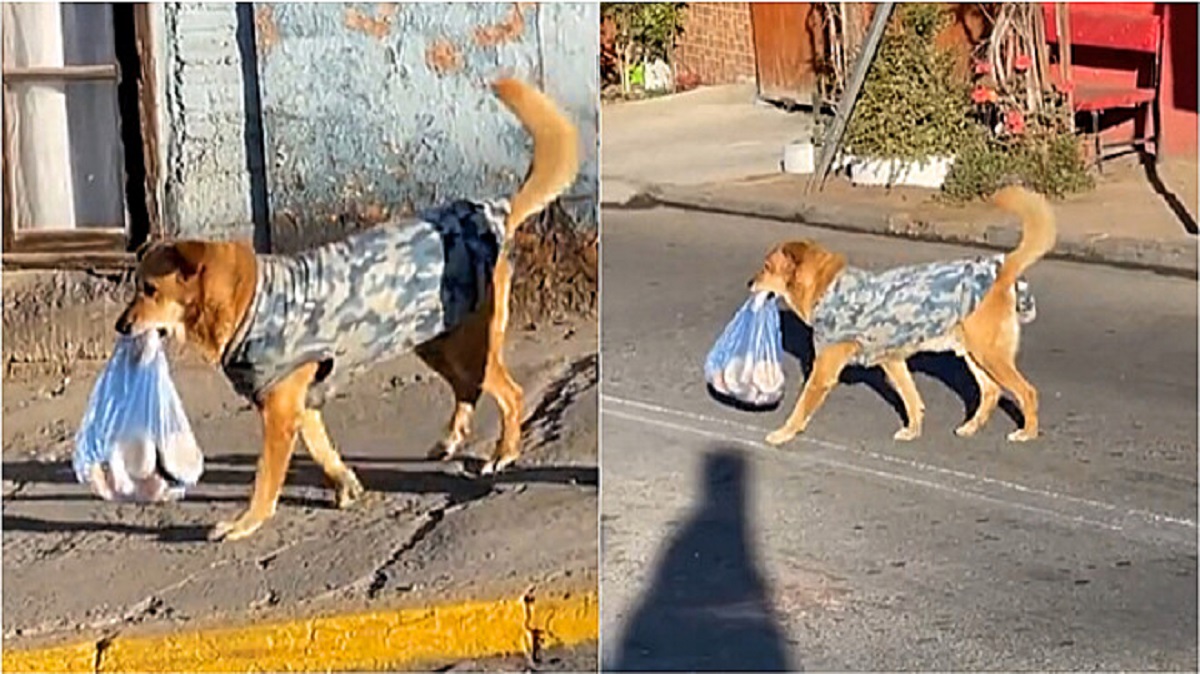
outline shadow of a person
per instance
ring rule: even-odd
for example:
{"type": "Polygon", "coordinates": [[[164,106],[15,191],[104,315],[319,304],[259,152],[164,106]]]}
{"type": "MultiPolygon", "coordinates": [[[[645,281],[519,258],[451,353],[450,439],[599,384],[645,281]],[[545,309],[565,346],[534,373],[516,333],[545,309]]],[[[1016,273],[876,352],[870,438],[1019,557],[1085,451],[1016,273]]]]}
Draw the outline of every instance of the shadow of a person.
{"type": "Polygon", "coordinates": [[[753,544],[746,529],[747,507],[745,459],[739,450],[721,449],[705,457],[703,501],[666,548],[647,594],[625,627],[611,666],[604,662],[605,671],[781,671],[794,670],[755,562],[753,544]]]}

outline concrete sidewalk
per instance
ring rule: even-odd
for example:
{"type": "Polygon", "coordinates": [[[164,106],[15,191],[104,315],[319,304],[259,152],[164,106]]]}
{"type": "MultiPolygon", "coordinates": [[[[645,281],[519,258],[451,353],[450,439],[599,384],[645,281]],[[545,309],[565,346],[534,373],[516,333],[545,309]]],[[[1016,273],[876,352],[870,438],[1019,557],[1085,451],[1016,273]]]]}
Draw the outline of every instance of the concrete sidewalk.
{"type": "MultiPolygon", "coordinates": [[[[598,640],[597,576],[597,329],[594,320],[511,333],[508,363],[525,389],[527,414],[524,453],[517,465],[493,479],[472,477],[457,464],[425,461],[425,453],[440,436],[452,405],[449,387],[412,357],[376,367],[325,408],[332,437],[369,492],[362,502],[345,511],[334,509],[319,470],[301,449],[295,456],[276,517],[248,540],[215,544],[204,539],[208,527],[246,506],[260,438],[259,419],[211,368],[178,363],[174,374],[207,462],[202,480],[180,503],[153,505],[104,503],[75,481],[70,464],[72,438],[100,364],[82,362],[67,381],[4,383],[3,613],[5,671],[61,669],[72,663],[114,671],[348,670],[451,665],[459,660],[590,643],[598,640]]],[[[469,454],[486,455],[498,427],[494,403],[482,401],[469,454]]]]}
{"type": "MultiPolygon", "coordinates": [[[[840,176],[829,176],[824,190],[803,194],[808,177],[780,173],[783,145],[812,128],[808,113],[787,113],[753,102],[753,89],[743,85],[702,89],[676,96],[629,104],[612,104],[604,109],[603,203],[606,207],[662,205],[796,222],[830,228],[933,241],[961,243],[993,249],[1011,249],[1020,234],[1011,217],[983,202],[957,207],[937,202],[935,191],[912,188],[857,188],[840,176]]],[[[1141,168],[1126,160],[1109,162],[1094,191],[1055,202],[1060,238],[1052,257],[1195,277],[1197,273],[1197,237],[1193,234],[1197,210],[1197,161],[1168,159],[1159,169],[1161,187],[1156,188],[1141,168]]]]}
{"type": "Polygon", "coordinates": [[[747,177],[778,173],[783,143],[811,134],[811,117],[806,114],[791,114],[755,100],[754,85],[730,85],[703,88],[667,97],[640,101],[605,104],[601,111],[602,152],[601,177],[602,203],[623,203],[652,186],[671,184],[693,185],[742,179],[747,177]]]}

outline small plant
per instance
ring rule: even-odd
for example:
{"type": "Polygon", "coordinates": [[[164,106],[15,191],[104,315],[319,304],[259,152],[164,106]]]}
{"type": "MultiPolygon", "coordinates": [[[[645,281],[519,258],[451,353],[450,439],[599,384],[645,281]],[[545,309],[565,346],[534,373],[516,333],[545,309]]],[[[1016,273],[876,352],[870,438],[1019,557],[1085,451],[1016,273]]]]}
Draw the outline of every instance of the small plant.
{"type": "Polygon", "coordinates": [[[602,44],[601,52],[613,61],[610,71],[616,71],[620,79],[623,93],[628,94],[631,89],[630,75],[634,69],[658,59],[670,63],[677,39],[683,32],[683,22],[686,3],[661,2],[657,3],[632,3],[601,3],[602,23],[602,42],[611,41],[611,45],[602,44]]]}
{"type": "MultiPolygon", "coordinates": [[[[971,116],[976,123],[960,150],[943,186],[943,194],[950,201],[968,201],[994,192],[1006,178],[1016,177],[1033,189],[1056,198],[1092,189],[1094,182],[1087,170],[1080,144],[1071,127],[1071,111],[1067,99],[1070,83],[1061,84],[1057,90],[1044,90],[1037,59],[1028,53],[1014,51],[1001,65],[989,60],[976,61],[973,68],[975,83],[970,96],[974,106],[971,116]]],[[[994,53],[1002,53],[1007,50],[990,50],[994,53]]]]}
{"type": "Polygon", "coordinates": [[[968,86],[955,73],[955,57],[949,49],[939,48],[935,42],[936,35],[949,24],[951,16],[945,6],[931,3],[898,5],[869,71],[846,132],[844,145],[852,154],[888,160],[919,161],[936,156],[953,156],[970,125],[968,86]]]}
{"type": "Polygon", "coordinates": [[[1008,179],[1016,177],[1029,188],[1055,198],[1090,190],[1093,186],[1093,179],[1086,169],[1078,139],[1071,134],[1049,132],[1044,129],[1036,129],[1019,136],[997,137],[982,127],[976,127],[966,136],[942,187],[942,194],[947,201],[962,203],[992,194],[1008,179]]]}

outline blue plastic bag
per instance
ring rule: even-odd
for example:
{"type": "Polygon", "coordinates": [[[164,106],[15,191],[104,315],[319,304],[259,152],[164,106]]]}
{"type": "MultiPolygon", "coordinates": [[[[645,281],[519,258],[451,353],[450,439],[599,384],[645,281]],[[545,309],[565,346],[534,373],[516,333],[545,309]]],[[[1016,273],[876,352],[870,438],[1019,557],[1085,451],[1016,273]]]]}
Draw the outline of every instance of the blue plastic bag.
{"type": "Polygon", "coordinates": [[[154,502],[182,498],[185,487],[196,484],[203,470],[203,457],[193,434],[180,398],[174,386],[161,340],[154,330],[139,335],[119,338],[111,358],[94,386],[80,427],[75,437],[74,468],[78,480],[91,486],[94,493],[106,500],[154,502]]]}
{"type": "Polygon", "coordinates": [[[764,292],[751,296],[739,309],[709,352],[705,365],[705,380],[717,392],[746,404],[756,406],[769,406],[778,402],[784,394],[784,376],[782,366],[782,337],[778,307],[774,297],[764,292]]]}

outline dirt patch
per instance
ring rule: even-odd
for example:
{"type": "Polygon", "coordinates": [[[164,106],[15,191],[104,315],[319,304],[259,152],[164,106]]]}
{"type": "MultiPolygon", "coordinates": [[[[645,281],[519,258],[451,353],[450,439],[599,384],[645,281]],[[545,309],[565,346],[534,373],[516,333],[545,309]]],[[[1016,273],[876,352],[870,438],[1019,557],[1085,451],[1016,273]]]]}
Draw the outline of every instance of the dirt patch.
{"type": "Polygon", "coordinates": [[[63,373],[75,360],[108,358],[112,346],[112,326],[123,307],[123,301],[128,285],[123,277],[106,277],[79,271],[54,271],[50,272],[5,272],[3,286],[3,357],[5,382],[28,377],[63,373]]]}
{"type": "Polygon", "coordinates": [[[512,311],[517,320],[535,322],[567,316],[596,316],[598,288],[598,238],[596,230],[585,230],[575,225],[559,203],[555,202],[541,214],[523,225],[514,236],[513,253],[515,271],[512,290],[512,311]]]}

